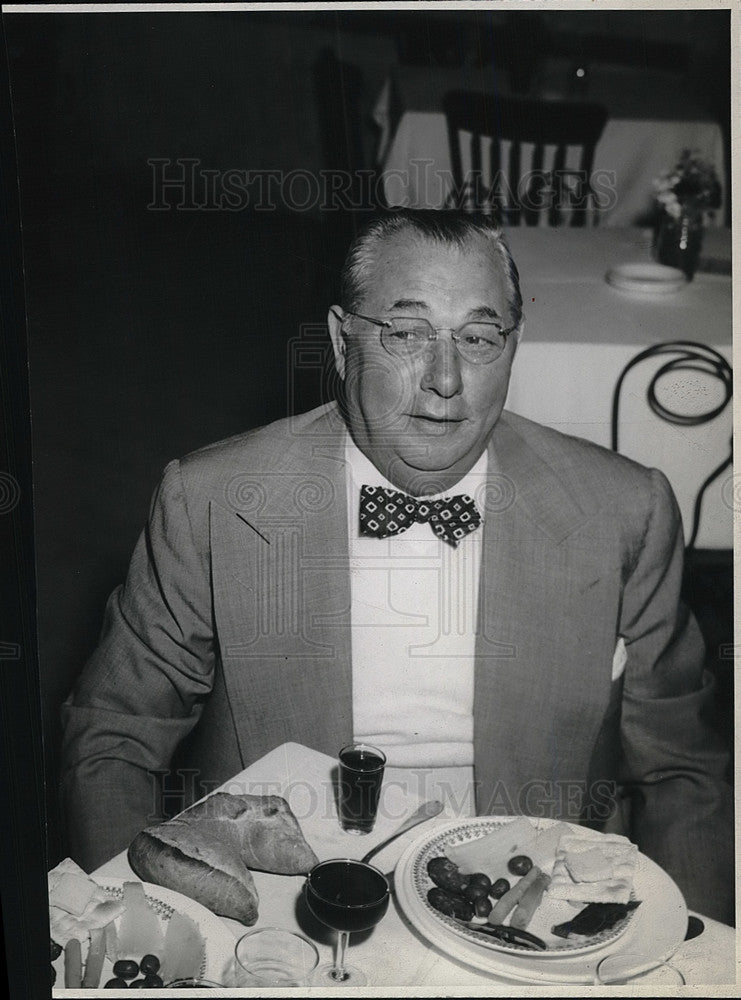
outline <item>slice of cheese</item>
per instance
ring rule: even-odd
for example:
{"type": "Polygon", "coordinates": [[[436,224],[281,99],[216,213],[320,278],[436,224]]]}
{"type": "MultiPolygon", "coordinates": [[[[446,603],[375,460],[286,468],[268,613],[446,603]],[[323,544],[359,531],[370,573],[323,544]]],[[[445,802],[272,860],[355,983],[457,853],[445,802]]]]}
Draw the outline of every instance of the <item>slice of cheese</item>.
{"type": "Polygon", "coordinates": [[[175,911],[168,922],[163,945],[160,975],[165,983],[178,979],[200,978],[205,952],[205,944],[197,924],[188,916],[175,911]]]}
{"type": "Polygon", "coordinates": [[[446,848],[446,856],[465,874],[482,872],[494,878],[507,874],[507,859],[519,854],[529,854],[529,848],[536,841],[537,832],[531,822],[525,817],[520,816],[488,834],[476,840],[446,848]]]}
{"type": "Polygon", "coordinates": [[[107,957],[112,964],[118,961],[121,956],[118,943],[118,936],[115,922],[111,921],[105,927],[105,948],[107,957]]]}
{"type": "Polygon", "coordinates": [[[559,846],[563,836],[569,835],[571,829],[567,823],[557,823],[538,833],[534,842],[530,845],[527,853],[534,865],[540,868],[546,875],[551,875],[553,870],[559,846]]]}
{"type": "Polygon", "coordinates": [[[159,918],[148,902],[142,883],[134,881],[125,881],[123,888],[123,898],[125,909],[118,926],[118,948],[120,957],[138,959],[145,954],[160,954],[163,941],[163,934],[159,918]]]}

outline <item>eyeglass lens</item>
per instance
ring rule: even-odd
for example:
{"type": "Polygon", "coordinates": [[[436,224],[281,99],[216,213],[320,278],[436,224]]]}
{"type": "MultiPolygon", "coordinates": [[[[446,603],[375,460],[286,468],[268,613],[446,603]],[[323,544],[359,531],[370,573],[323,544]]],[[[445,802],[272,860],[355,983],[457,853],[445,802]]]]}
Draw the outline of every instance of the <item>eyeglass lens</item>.
{"type": "MultiPolygon", "coordinates": [[[[472,322],[465,325],[453,333],[453,339],[460,354],[467,360],[477,363],[484,363],[495,360],[502,352],[506,344],[506,337],[496,323],[472,322]]],[[[437,339],[437,332],[427,320],[420,318],[410,318],[400,317],[389,320],[389,324],[381,329],[381,342],[390,353],[408,356],[418,354],[429,341],[437,339]]]]}

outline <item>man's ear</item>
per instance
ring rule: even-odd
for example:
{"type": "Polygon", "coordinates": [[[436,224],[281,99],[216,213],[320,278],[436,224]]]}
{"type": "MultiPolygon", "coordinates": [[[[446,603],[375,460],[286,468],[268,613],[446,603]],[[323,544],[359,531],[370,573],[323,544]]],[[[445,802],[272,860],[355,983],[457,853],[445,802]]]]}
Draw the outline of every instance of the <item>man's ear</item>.
{"type": "Polygon", "coordinates": [[[345,379],[345,339],[342,332],[342,323],[344,315],[339,306],[331,306],[328,313],[327,321],[334,352],[335,360],[335,367],[341,379],[345,379]]]}
{"type": "Polygon", "coordinates": [[[523,315],[515,331],[515,351],[521,342],[525,327],[525,319],[523,315]]]}

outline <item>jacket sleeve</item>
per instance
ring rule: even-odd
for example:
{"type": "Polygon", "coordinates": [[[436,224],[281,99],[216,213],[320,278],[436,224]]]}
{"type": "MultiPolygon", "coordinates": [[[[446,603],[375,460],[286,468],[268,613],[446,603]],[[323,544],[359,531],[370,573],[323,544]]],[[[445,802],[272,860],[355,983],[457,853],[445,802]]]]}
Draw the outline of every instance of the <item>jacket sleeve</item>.
{"type": "Polygon", "coordinates": [[[689,907],[732,924],[734,875],[732,791],[725,778],[729,758],[712,726],[714,688],[710,675],[703,670],[704,646],[696,621],[680,602],[684,547],[681,519],[671,488],[662,473],[652,470],[652,504],[644,534],[624,589],[620,631],[626,640],[627,662],[624,678],[621,729],[626,788],[631,797],[631,835],[642,851],[665,869],[682,889],[689,907]]]}
{"type": "Polygon", "coordinates": [[[167,770],[175,747],[194,726],[213,683],[215,656],[207,546],[195,544],[178,462],[172,462],[166,469],[152,502],[148,523],[135,548],[125,583],[108,600],[100,642],[63,707],[62,801],[71,854],[88,872],[123,849],[140,829],[162,818],[158,811],[157,774],[167,770]]]}

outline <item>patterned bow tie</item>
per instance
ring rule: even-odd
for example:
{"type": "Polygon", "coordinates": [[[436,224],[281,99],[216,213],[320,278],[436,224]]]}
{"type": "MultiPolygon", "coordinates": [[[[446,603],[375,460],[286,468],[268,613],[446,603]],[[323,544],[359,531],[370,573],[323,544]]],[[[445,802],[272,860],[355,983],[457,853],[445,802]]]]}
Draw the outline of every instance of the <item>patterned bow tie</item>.
{"type": "Polygon", "coordinates": [[[468,534],[476,529],[481,523],[481,517],[472,498],[464,494],[431,501],[420,500],[393,489],[362,485],[360,499],[360,534],[383,538],[404,532],[415,522],[430,524],[434,533],[454,547],[468,534]]]}

